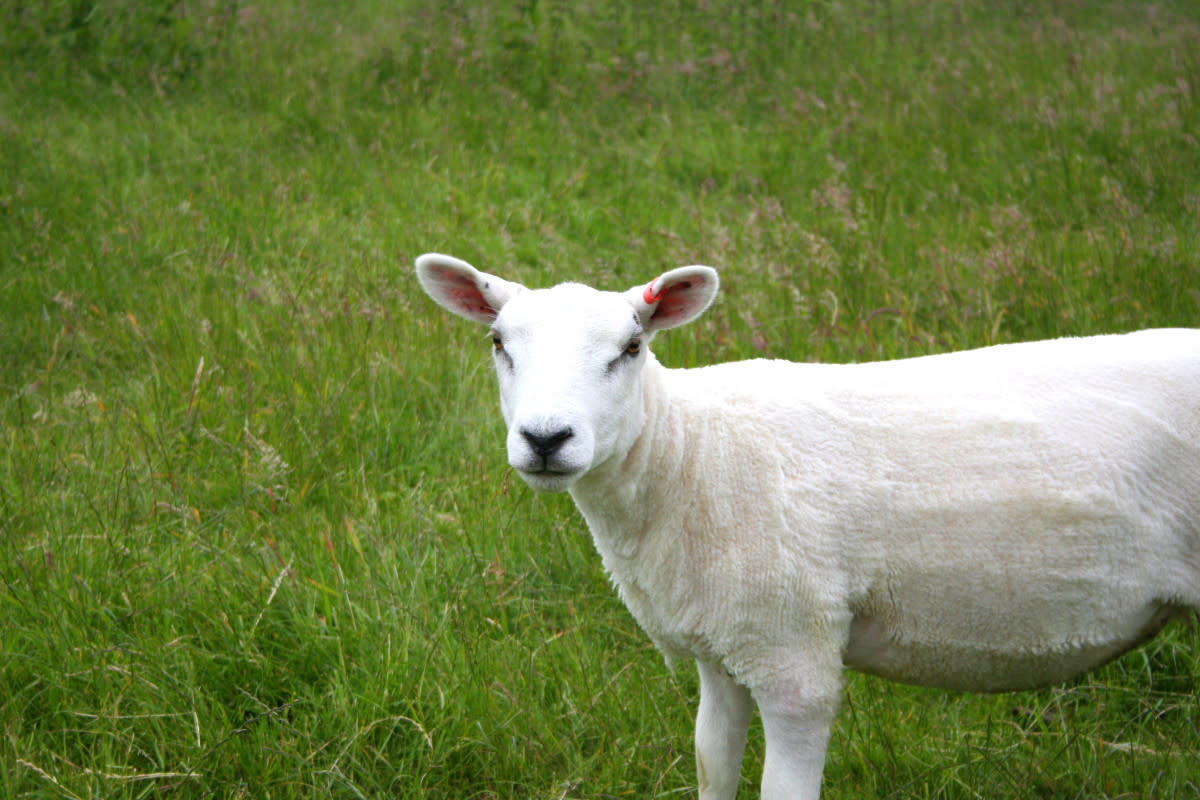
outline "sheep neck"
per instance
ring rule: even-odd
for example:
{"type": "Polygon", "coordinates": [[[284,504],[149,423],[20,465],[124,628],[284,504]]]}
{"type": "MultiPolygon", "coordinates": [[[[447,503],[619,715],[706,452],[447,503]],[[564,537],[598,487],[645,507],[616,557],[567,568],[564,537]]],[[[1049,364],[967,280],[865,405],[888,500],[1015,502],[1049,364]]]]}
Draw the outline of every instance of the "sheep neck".
{"type": "Polygon", "coordinates": [[[632,557],[655,519],[661,515],[662,487],[678,477],[683,454],[682,438],[671,441],[672,414],[664,379],[668,371],[649,353],[639,389],[642,395],[642,420],[630,434],[630,444],[616,455],[594,469],[569,491],[587,521],[601,554],[613,552],[625,558],[632,557]]]}

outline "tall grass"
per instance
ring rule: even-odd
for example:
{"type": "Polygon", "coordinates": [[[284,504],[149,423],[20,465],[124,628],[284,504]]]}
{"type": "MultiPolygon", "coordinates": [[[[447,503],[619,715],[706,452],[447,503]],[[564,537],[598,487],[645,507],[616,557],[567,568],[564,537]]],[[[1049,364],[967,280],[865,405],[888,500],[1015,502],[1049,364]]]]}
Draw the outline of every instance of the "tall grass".
{"type": "MultiPolygon", "coordinates": [[[[319,797],[566,798],[694,796],[690,729],[696,689],[691,670],[669,671],[614,598],[568,499],[533,495],[506,470],[483,342],[422,297],[410,274],[413,255],[439,249],[535,285],[572,277],[620,289],[682,262],[721,268],[724,294],[705,320],[655,341],[660,357],[676,366],[764,354],[808,361],[886,358],[1037,337],[1193,324],[1200,306],[1200,16],[1193,4],[741,3],[359,3],[296,3],[173,3],[161,25],[124,3],[10,4],[0,11],[11,67],[0,73],[0,789],[4,797],[319,797]]],[[[1181,628],[1070,687],[980,699],[853,678],[825,774],[827,797],[1200,797],[1200,639],[1181,628]]],[[[742,795],[753,796],[762,742],[753,736],[742,795]]]]}

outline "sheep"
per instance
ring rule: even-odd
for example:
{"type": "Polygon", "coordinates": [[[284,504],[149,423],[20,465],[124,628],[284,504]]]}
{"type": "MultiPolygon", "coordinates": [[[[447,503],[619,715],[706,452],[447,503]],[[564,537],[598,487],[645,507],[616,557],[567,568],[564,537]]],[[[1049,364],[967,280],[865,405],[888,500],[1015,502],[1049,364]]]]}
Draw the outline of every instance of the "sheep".
{"type": "Polygon", "coordinates": [[[696,319],[718,291],[718,272],[702,265],[677,268],[625,293],[604,292],[576,283],[531,291],[448,256],[427,253],[415,261],[418,281],[434,301],[455,314],[490,326],[509,463],[535,491],[568,491],[585,519],[605,567],[634,618],[668,659],[691,658],[699,665],[700,697],[694,737],[700,798],[735,798],[750,718],[757,705],[767,744],[760,795],[766,800],[817,799],[845,667],[916,685],[991,692],[1054,685],[1103,664],[1154,636],[1171,617],[1200,609],[1200,330],[1173,329],[1007,345],[892,361],[845,365],[753,360],[669,370],[648,349],[656,333],[696,319]]]}

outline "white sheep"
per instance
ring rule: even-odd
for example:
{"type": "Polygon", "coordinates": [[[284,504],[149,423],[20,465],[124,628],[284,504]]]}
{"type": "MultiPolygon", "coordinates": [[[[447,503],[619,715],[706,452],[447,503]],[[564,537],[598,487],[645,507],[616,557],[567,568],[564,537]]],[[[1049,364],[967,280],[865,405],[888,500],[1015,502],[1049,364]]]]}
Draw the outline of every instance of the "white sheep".
{"type": "Polygon", "coordinates": [[[1200,607],[1200,330],[1151,330],[1127,335],[1052,340],[880,363],[826,365],[758,359],[693,369],[666,369],[648,350],[653,335],[701,315],[718,291],[717,272],[703,266],[680,267],[622,295],[573,284],[529,291],[448,256],[427,253],[415,262],[419,282],[434,300],[455,314],[490,325],[510,465],[537,491],[570,491],[626,606],[666,656],[695,658],[702,692],[694,736],[701,799],[734,799],[753,703],[758,706],[766,736],[763,799],[818,798],[826,748],[847,667],[913,684],[985,692],[1055,684],[1098,666],[1152,637],[1174,614],[1200,607]]]}

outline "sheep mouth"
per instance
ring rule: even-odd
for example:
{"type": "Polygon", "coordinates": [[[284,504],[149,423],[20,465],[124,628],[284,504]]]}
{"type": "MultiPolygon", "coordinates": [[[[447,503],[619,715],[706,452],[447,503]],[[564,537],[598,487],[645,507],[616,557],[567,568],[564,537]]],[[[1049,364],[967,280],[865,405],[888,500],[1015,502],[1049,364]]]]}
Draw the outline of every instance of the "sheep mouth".
{"type": "Polygon", "coordinates": [[[548,467],[538,469],[516,468],[519,475],[530,487],[538,491],[553,492],[566,491],[584,471],[577,469],[559,469],[548,467]]]}
{"type": "Polygon", "coordinates": [[[568,463],[562,463],[562,459],[532,455],[521,463],[513,463],[512,465],[516,470],[524,475],[540,476],[550,478],[576,476],[584,470],[568,463]]]}

